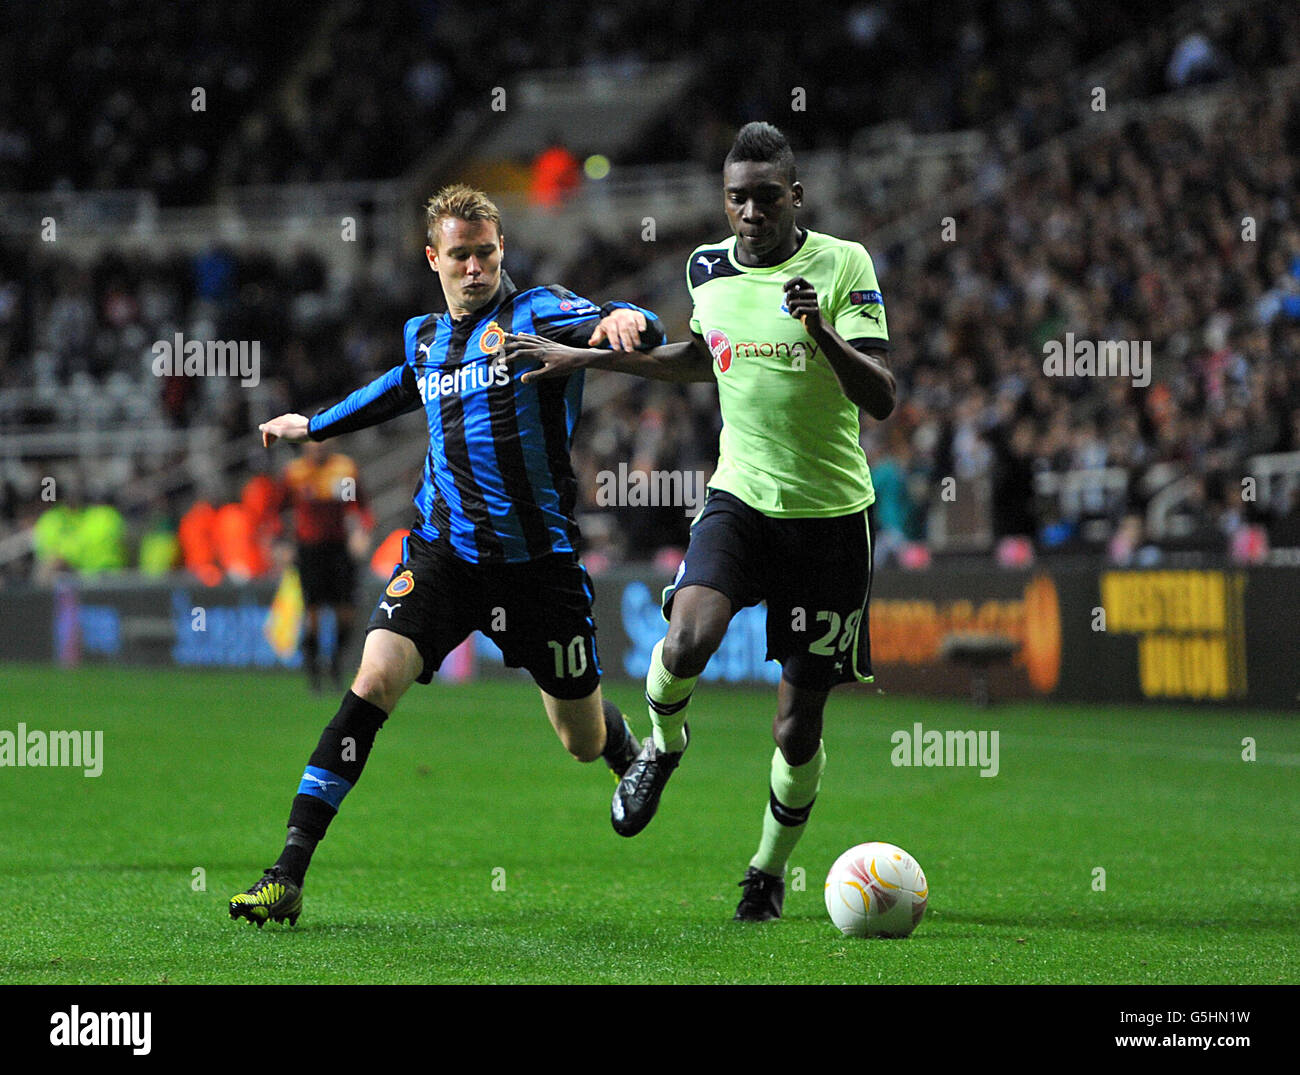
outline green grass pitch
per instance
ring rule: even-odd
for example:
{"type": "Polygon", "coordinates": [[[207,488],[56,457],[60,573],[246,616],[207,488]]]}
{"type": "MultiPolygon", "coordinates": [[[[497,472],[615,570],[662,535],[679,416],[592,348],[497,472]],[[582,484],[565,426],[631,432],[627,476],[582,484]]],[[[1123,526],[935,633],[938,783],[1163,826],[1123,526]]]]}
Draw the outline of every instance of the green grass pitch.
{"type": "MultiPolygon", "coordinates": [[[[0,668],[0,729],[103,729],[104,773],[96,779],[70,769],[1,768],[0,983],[1275,983],[1300,981],[1300,722],[1288,715],[1020,704],[979,711],[959,703],[896,698],[867,689],[834,693],[827,711],[828,772],[808,831],[795,854],[783,921],[758,927],[729,921],[765,808],[774,692],[701,686],[692,707],[693,744],[649,830],[631,841],[615,836],[607,818],[613,779],[601,763],[580,767],[561,750],[527,681],[414,688],[381,733],[367,769],[315,858],[297,928],[230,921],[225,904],[277,857],[298,776],[337,699],[311,696],[292,675],[93,668],[72,671],[9,665],[0,668]],[[898,843],[919,858],[932,888],[928,914],[907,941],[845,940],[827,921],[821,892],[826,870],[841,850],[870,838],[898,843]],[[918,721],[927,729],[998,730],[1001,773],[990,780],[973,768],[894,768],[889,735],[918,721]],[[1258,760],[1242,760],[1242,739],[1255,739],[1258,760]],[[1095,868],[1105,869],[1105,891],[1094,891],[1095,868]]],[[[639,734],[649,725],[635,685],[607,681],[608,695],[630,712],[639,734]]]]}

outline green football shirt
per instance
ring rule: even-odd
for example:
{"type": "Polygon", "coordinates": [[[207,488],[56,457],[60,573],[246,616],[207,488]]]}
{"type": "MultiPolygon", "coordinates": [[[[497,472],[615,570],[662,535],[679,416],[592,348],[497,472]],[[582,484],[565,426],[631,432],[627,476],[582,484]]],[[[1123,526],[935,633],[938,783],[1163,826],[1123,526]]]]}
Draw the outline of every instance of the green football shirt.
{"type": "Polygon", "coordinates": [[[867,341],[888,348],[888,338],[883,301],[871,259],[861,244],[810,231],[793,257],[778,265],[758,268],[742,266],[735,260],[735,237],[695,249],[687,267],[688,286],[694,305],[690,328],[704,337],[712,355],[723,421],[718,467],[710,485],[733,494],[755,509],[774,517],[827,517],[855,513],[875,502],[870,471],[860,443],[859,410],[844,394],[826,356],[785,307],[783,287],[794,276],[806,278],[816,291],[824,319],[847,341],[867,341]]]}

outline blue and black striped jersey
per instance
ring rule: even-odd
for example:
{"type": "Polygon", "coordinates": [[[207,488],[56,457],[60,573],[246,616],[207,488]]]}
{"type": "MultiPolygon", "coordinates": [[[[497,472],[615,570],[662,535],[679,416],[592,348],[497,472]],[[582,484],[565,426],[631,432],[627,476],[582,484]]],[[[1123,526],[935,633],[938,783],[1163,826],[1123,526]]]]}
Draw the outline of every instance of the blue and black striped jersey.
{"type": "MultiPolygon", "coordinates": [[[[581,410],[584,373],[523,384],[519,376],[536,365],[504,365],[491,361],[506,333],[534,333],[571,346],[585,347],[597,320],[615,306],[642,309],[629,303],[611,303],[602,308],[557,285],[518,291],[503,271],[499,292],[484,310],[455,322],[448,314],[415,316],[405,324],[405,361],[310,420],[310,438],[320,440],[365,428],[424,406],[430,440],[420,485],[414,498],[418,516],[411,530],[430,541],[445,538],[459,557],[475,563],[523,562],[558,552],[577,552],[578,529],[574,516],[578,487],[570,461],[571,438],[581,410]]],[[[642,335],[642,347],[657,346],[665,337],[656,315],[643,309],[649,328],[642,335]]]]}

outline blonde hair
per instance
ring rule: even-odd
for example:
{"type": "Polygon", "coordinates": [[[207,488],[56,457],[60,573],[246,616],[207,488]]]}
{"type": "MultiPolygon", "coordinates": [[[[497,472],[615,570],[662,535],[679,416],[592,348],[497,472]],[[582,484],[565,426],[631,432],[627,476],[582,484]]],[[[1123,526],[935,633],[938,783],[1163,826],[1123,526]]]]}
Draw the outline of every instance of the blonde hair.
{"type": "Polygon", "coordinates": [[[458,183],[445,186],[429,199],[426,208],[426,220],[429,243],[437,250],[436,233],[440,220],[451,218],[469,222],[480,221],[489,221],[495,224],[498,235],[501,236],[501,215],[497,207],[485,193],[463,184],[458,183]]]}

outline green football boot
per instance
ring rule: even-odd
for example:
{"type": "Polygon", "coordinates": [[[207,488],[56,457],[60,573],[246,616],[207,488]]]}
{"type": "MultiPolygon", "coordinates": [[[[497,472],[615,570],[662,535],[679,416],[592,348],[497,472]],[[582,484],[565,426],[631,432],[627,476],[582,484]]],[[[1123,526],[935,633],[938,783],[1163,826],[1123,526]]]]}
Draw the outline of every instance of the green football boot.
{"type": "Polygon", "coordinates": [[[232,919],[245,918],[256,923],[260,930],[268,920],[279,922],[287,920],[290,926],[295,925],[302,911],[302,891],[281,868],[274,866],[265,871],[261,879],[245,892],[233,896],[229,903],[229,912],[232,919]]]}

